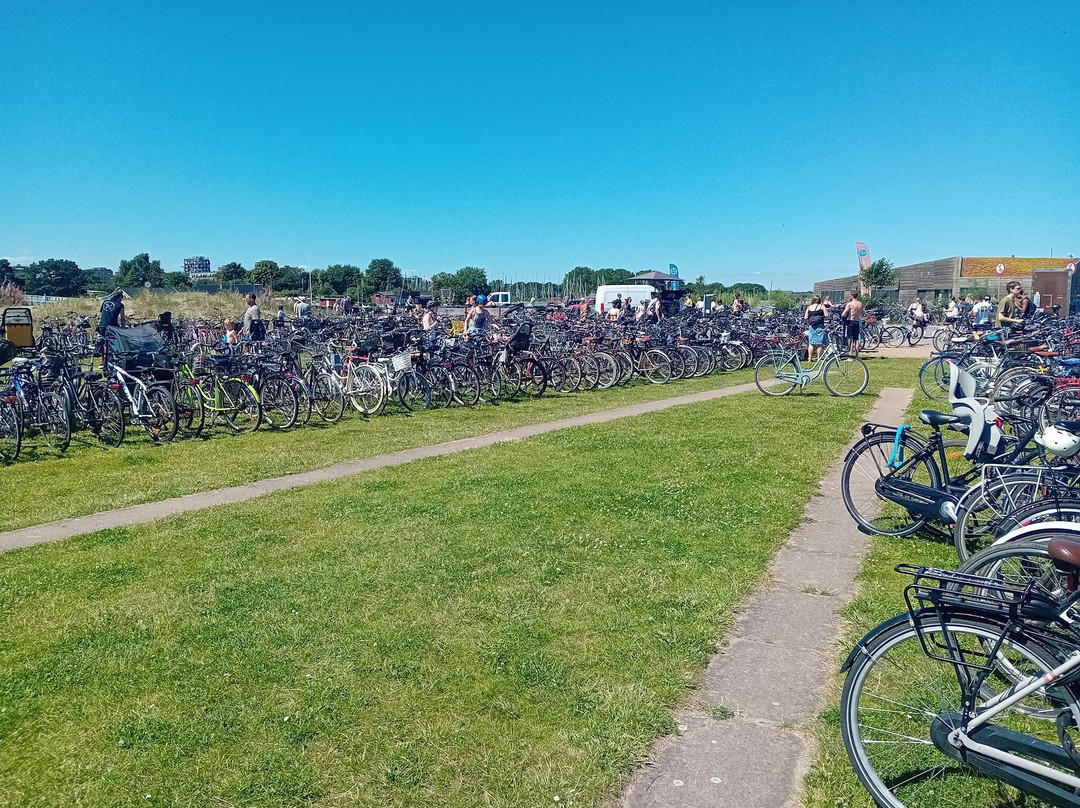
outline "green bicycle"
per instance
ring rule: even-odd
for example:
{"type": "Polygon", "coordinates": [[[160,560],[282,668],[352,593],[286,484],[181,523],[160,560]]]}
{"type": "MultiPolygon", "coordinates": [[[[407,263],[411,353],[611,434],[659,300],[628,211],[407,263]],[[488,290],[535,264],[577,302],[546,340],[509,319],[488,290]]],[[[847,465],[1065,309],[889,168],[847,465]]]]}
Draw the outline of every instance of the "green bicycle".
{"type": "Polygon", "coordinates": [[[232,373],[228,356],[198,357],[198,364],[194,369],[187,363],[180,363],[176,376],[178,408],[180,412],[180,427],[186,437],[197,437],[201,434],[208,414],[212,425],[220,419],[234,433],[244,433],[256,430],[264,418],[259,396],[249,378],[232,373]]]}
{"type": "Polygon", "coordinates": [[[764,395],[781,396],[791,393],[797,386],[803,391],[814,379],[821,377],[830,393],[835,396],[852,397],[861,394],[869,383],[869,370],[860,358],[840,353],[834,342],[830,342],[816,362],[807,368],[803,364],[797,351],[789,349],[772,351],[760,359],[755,366],[755,384],[764,395]]]}

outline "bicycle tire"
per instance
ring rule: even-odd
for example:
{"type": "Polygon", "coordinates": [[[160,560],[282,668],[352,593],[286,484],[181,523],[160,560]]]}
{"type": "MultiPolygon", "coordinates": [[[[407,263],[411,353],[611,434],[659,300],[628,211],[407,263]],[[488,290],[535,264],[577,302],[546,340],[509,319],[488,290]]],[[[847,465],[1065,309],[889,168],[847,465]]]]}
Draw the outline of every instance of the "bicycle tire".
{"type": "Polygon", "coordinates": [[[455,383],[447,368],[433,365],[428,367],[424,372],[424,377],[428,384],[431,392],[431,408],[447,408],[452,404],[455,398],[455,383]]]}
{"type": "MultiPolygon", "coordinates": [[[[888,465],[896,445],[896,431],[880,431],[865,437],[852,448],[845,459],[841,475],[841,492],[843,501],[849,513],[858,524],[872,533],[889,536],[907,536],[925,526],[927,518],[910,512],[891,503],[877,492],[875,483],[888,472],[888,465]]],[[[924,459],[904,472],[903,479],[939,488],[942,483],[941,473],[935,461],[924,459]]],[[[900,441],[901,453],[921,451],[926,445],[924,441],[906,430],[900,441]]]]}
{"type": "Polygon", "coordinates": [[[582,369],[581,364],[575,357],[569,356],[562,359],[562,364],[564,368],[564,383],[557,389],[563,393],[572,393],[578,390],[582,382],[582,369]]]}
{"type": "Polygon", "coordinates": [[[589,391],[596,389],[599,381],[600,372],[598,364],[592,356],[586,353],[576,357],[581,368],[581,382],[578,389],[589,391]]]}
{"type": "MultiPolygon", "coordinates": [[[[1015,804],[1016,790],[998,781],[980,775],[960,761],[945,756],[929,738],[934,720],[952,726],[952,716],[962,712],[960,686],[953,664],[927,657],[919,633],[906,618],[894,623],[863,642],[846,675],[840,699],[840,728],[847,755],[861,783],[880,808],[919,808],[923,806],[1015,804]]],[[[1010,686],[1009,678],[998,672],[1004,665],[1028,675],[1044,673],[1060,663],[1056,655],[1031,638],[1018,634],[1006,635],[978,698],[981,703],[1010,686]]],[[[1004,626],[976,617],[952,617],[945,625],[933,615],[920,615],[922,639],[929,643],[951,641],[973,660],[988,656],[987,648],[1004,634],[1004,626]]],[[[1030,715],[1055,713],[1059,710],[1045,698],[1045,691],[1036,691],[1017,706],[994,717],[995,725],[1036,734],[1041,740],[1058,744],[1054,721],[1032,721],[1030,715]]],[[[1077,704],[1066,688],[1055,688],[1055,697],[1075,710],[1077,704]]]]}
{"type": "Polygon", "coordinates": [[[761,393],[768,396],[782,396],[787,395],[795,389],[797,382],[779,378],[780,374],[793,375],[798,372],[794,353],[788,352],[772,352],[764,356],[755,364],[754,375],[755,384],[761,393]]]}
{"type": "Polygon", "coordinates": [[[185,382],[181,382],[174,397],[176,403],[178,427],[177,432],[182,438],[196,438],[201,435],[205,422],[205,413],[200,392],[195,388],[185,382]]]}
{"type": "Polygon", "coordinates": [[[146,413],[140,413],[139,423],[155,443],[162,443],[170,442],[175,438],[178,427],[177,409],[173,397],[167,390],[160,386],[150,386],[145,393],[146,413]]]}
{"type": "Polygon", "coordinates": [[[5,401],[0,401],[0,463],[8,464],[16,461],[21,451],[22,441],[22,421],[18,409],[12,403],[5,401]]]}
{"type": "Polygon", "coordinates": [[[376,415],[382,412],[386,406],[388,394],[383,372],[367,364],[354,364],[349,367],[348,385],[347,389],[352,391],[347,395],[355,410],[368,415],[376,415]]]}
{"type": "Polygon", "coordinates": [[[880,340],[881,344],[889,348],[896,348],[901,346],[905,341],[907,336],[901,326],[889,326],[881,329],[880,340]]]}
{"type": "Polygon", "coordinates": [[[592,354],[592,360],[597,363],[598,373],[597,386],[601,389],[609,389],[615,385],[619,380],[620,376],[618,363],[612,354],[602,351],[597,351],[592,354]]]}
{"type": "Polygon", "coordinates": [[[1011,541],[989,547],[970,557],[960,565],[957,571],[966,574],[994,579],[1021,586],[1034,581],[1053,594],[1063,596],[1068,593],[1068,575],[1057,568],[1050,556],[1048,548],[1051,535],[1039,540],[1011,541]]]}
{"type": "Polygon", "coordinates": [[[402,373],[397,379],[396,388],[398,401],[405,409],[411,412],[421,409],[429,409],[431,405],[431,389],[425,378],[418,371],[410,370],[402,373]]]}
{"type": "Polygon", "coordinates": [[[283,430],[291,428],[297,421],[299,410],[299,404],[296,392],[283,376],[272,375],[264,378],[258,389],[263,420],[271,430],[283,430]]]}
{"type": "Polygon", "coordinates": [[[238,379],[226,379],[220,382],[221,394],[226,400],[225,405],[226,409],[220,413],[226,425],[236,433],[248,433],[257,430],[262,420],[261,406],[258,398],[248,385],[238,379]]]}
{"type": "Polygon", "coordinates": [[[842,355],[832,360],[825,368],[823,374],[823,380],[826,387],[832,395],[843,397],[853,397],[862,393],[867,387],[869,380],[869,371],[865,363],[860,359],[847,355],[842,355]]]}
{"type": "Polygon", "coordinates": [[[481,380],[475,369],[468,365],[461,363],[456,363],[450,367],[450,372],[454,380],[455,388],[455,401],[464,406],[472,407],[479,403],[481,396],[481,380]]]}
{"type": "Polygon", "coordinates": [[[641,373],[651,384],[666,384],[672,377],[671,361],[665,352],[655,349],[650,349],[644,352],[639,360],[641,373]]]}
{"type": "Polygon", "coordinates": [[[94,405],[97,419],[95,434],[99,442],[104,446],[111,448],[117,448],[122,444],[125,437],[126,429],[123,405],[117,392],[106,387],[102,386],[96,395],[101,397],[95,399],[94,405]]]}
{"type": "Polygon", "coordinates": [[[910,346],[915,347],[921,342],[925,334],[925,327],[920,325],[919,326],[915,326],[910,329],[907,334],[907,341],[910,346]]]}
{"type": "Polygon", "coordinates": [[[935,357],[922,364],[919,373],[919,384],[925,396],[933,400],[941,400],[947,397],[950,360],[945,357],[935,357]]]}
{"type": "Polygon", "coordinates": [[[1017,467],[1014,473],[981,480],[967,490],[961,498],[957,506],[957,518],[953,528],[953,538],[959,561],[963,562],[993,543],[1000,534],[1000,526],[1009,515],[1039,499],[1039,492],[1045,483],[1041,475],[1028,467],[1017,467]]]}
{"type": "Polygon", "coordinates": [[[345,399],[335,379],[326,373],[318,373],[313,375],[310,381],[312,407],[322,420],[328,423],[338,423],[344,415],[345,407],[345,399]]]}
{"type": "Polygon", "coordinates": [[[540,361],[527,356],[514,360],[520,369],[520,389],[523,394],[535,398],[542,396],[546,392],[548,385],[548,376],[545,365],[540,361]]]}

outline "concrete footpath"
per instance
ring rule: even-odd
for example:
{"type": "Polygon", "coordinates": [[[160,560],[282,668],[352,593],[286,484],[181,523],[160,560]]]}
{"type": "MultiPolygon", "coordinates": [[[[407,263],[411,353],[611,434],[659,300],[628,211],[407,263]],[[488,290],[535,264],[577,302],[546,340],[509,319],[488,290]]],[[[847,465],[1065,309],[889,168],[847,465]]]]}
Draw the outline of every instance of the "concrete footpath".
{"type": "MultiPolygon", "coordinates": [[[[702,687],[687,709],[677,716],[678,734],[659,740],[650,761],[633,775],[622,794],[621,805],[630,808],[769,808],[796,805],[803,778],[816,752],[806,726],[821,711],[829,678],[835,669],[835,644],[840,628],[838,610],[854,596],[854,580],[869,541],[847,513],[839,493],[843,454],[822,479],[818,494],[806,505],[804,523],[796,529],[773,561],[770,580],[747,599],[725,647],[709,662],[702,687]]],[[[913,392],[909,389],[885,388],[867,420],[879,423],[900,423],[913,392]]]]}
{"type": "Polygon", "coordinates": [[[0,533],[0,552],[56,541],[95,531],[142,524],[169,516],[248,500],[271,493],[338,479],[373,470],[517,440],[577,426],[597,424],[685,405],[699,403],[756,390],[755,383],[727,387],[611,409],[507,430],[340,463],[315,470],[118,509],[0,533]]]}

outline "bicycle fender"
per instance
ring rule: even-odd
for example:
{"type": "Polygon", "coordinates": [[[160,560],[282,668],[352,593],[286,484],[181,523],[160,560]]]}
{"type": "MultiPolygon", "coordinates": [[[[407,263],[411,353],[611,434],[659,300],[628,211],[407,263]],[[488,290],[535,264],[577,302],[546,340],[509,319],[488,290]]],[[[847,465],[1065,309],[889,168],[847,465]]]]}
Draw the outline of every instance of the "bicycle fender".
{"type": "Polygon", "coordinates": [[[895,625],[909,622],[910,618],[908,613],[905,612],[887,620],[872,629],[859,640],[852,649],[842,666],[840,670],[845,673],[851,668],[860,653],[864,651],[865,646],[879,634],[894,627],[895,625]]]}

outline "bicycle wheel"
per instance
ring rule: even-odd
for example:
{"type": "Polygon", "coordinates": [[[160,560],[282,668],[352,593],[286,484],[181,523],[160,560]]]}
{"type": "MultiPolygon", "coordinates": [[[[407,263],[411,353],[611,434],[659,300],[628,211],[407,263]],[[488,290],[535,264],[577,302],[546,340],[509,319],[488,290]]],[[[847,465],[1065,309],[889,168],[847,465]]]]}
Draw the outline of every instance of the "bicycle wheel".
{"type": "MultiPolygon", "coordinates": [[[[547,356],[540,359],[543,365],[548,378],[548,384],[551,389],[559,392],[565,384],[566,369],[564,363],[555,357],[547,356]]],[[[622,371],[621,362],[620,364],[620,372],[622,371]]]]}
{"type": "Polygon", "coordinates": [[[639,358],[639,368],[642,375],[652,384],[665,384],[672,378],[672,370],[668,355],[657,349],[649,349],[639,358]]]}
{"type": "Polygon", "coordinates": [[[579,389],[582,382],[582,368],[580,363],[575,357],[569,356],[562,359],[561,363],[564,369],[564,378],[562,384],[558,387],[558,391],[564,393],[572,393],[579,389]]]}
{"type": "MultiPolygon", "coordinates": [[[[619,366],[619,383],[625,386],[629,384],[633,377],[634,372],[634,368],[632,356],[625,350],[618,350],[614,355],[619,366]]],[[[555,389],[560,389],[557,385],[555,389]]],[[[554,386],[554,380],[552,382],[554,386]]]]}
{"type": "MultiPolygon", "coordinates": [[[[513,361],[520,367],[520,386],[521,392],[528,396],[536,398],[542,396],[548,388],[548,375],[543,363],[538,360],[525,356],[513,361]]],[[[615,366],[617,372],[617,362],[608,354],[615,366]]]]}
{"type": "MultiPolygon", "coordinates": [[[[1053,654],[1022,634],[1007,634],[994,658],[989,654],[1005,627],[975,618],[953,617],[945,625],[929,614],[920,621],[922,637],[906,619],[888,626],[865,642],[847,672],[840,701],[840,725],[846,751],[858,777],[879,807],[906,808],[937,806],[1042,805],[1000,781],[982,776],[953,756],[945,755],[931,737],[932,728],[948,730],[957,726],[962,715],[964,696],[953,664],[930,658],[923,651],[922,641],[932,648],[953,647],[971,661],[989,665],[988,677],[974,698],[980,705],[1009,688],[1014,675],[1040,676],[1060,663],[1053,654]]],[[[1053,688],[1056,705],[1042,688],[994,717],[990,726],[1020,732],[1060,748],[1054,720],[1032,720],[1032,715],[1053,716],[1064,706],[1076,709],[1076,702],[1066,688],[1053,688]]]]}
{"type": "MultiPolygon", "coordinates": [[[[877,482],[891,471],[889,464],[895,455],[897,460],[907,460],[927,446],[923,440],[906,429],[898,445],[894,430],[873,433],[856,444],[848,453],[841,473],[841,494],[848,512],[859,525],[873,533],[892,536],[908,535],[922,528],[928,519],[890,502],[877,491],[877,482]]],[[[941,487],[941,475],[936,463],[927,457],[896,471],[893,475],[901,480],[937,488],[941,487]]]]}
{"type": "Polygon", "coordinates": [[[1032,580],[1050,592],[1063,596],[1067,593],[1067,574],[1060,571],[1049,556],[1048,548],[1050,535],[1042,541],[1012,541],[989,547],[970,557],[958,568],[958,572],[999,580],[1023,586],[1032,580]]]}
{"type": "Polygon", "coordinates": [[[939,352],[947,349],[951,344],[952,337],[954,333],[952,329],[943,327],[938,329],[935,333],[932,342],[934,349],[939,352]]]}
{"type": "Polygon", "coordinates": [[[793,380],[798,372],[794,353],[788,352],[773,352],[761,358],[755,366],[755,384],[763,394],[771,396],[780,396],[787,395],[795,389],[797,383],[793,380]]]}
{"type": "Polygon", "coordinates": [[[270,376],[263,379],[259,391],[260,401],[263,417],[269,428],[276,430],[288,429],[296,423],[299,409],[296,392],[283,376],[270,376]]]}
{"type": "Polygon", "coordinates": [[[923,338],[925,333],[925,328],[921,325],[917,325],[910,329],[907,335],[907,341],[909,345],[913,347],[918,345],[923,338]]]}
{"type": "Polygon", "coordinates": [[[335,380],[325,373],[319,373],[314,375],[310,382],[312,405],[322,420],[331,423],[336,423],[342,418],[345,408],[345,399],[335,380]]]}
{"type": "Polygon", "coordinates": [[[431,392],[431,407],[436,408],[448,408],[455,398],[454,381],[448,370],[441,366],[429,366],[424,373],[424,377],[428,384],[431,392]]]}
{"type": "Polygon", "coordinates": [[[365,414],[372,415],[378,414],[385,408],[388,394],[386,385],[383,379],[383,372],[367,364],[353,364],[349,369],[347,389],[349,393],[349,399],[355,409],[365,414]]]}
{"type": "Polygon", "coordinates": [[[729,343],[719,345],[718,351],[720,355],[718,364],[726,371],[733,371],[738,370],[745,366],[745,357],[742,351],[736,346],[729,343]]]}
{"type": "Polygon", "coordinates": [[[1046,482],[1038,472],[1019,467],[1007,473],[1002,472],[980,481],[966,491],[957,506],[957,518],[952,532],[959,561],[963,562],[993,543],[1000,534],[1001,523],[1012,513],[1040,498],[1046,482]]]}
{"type": "Polygon", "coordinates": [[[1080,396],[1080,388],[1074,387],[1067,387],[1056,390],[1048,396],[1045,402],[1038,412],[1039,428],[1044,430],[1058,421],[1075,419],[1080,413],[1080,409],[1066,404],[1066,400],[1080,396]]]}
{"type": "Polygon", "coordinates": [[[682,356],[677,349],[656,349],[662,351],[668,358],[671,369],[671,379],[676,380],[685,378],[686,370],[686,365],[682,356]]]}
{"type": "Polygon", "coordinates": [[[881,330],[880,339],[881,343],[887,347],[894,348],[899,347],[905,342],[906,336],[903,328],[899,326],[887,326],[881,330]]]}
{"type": "Polygon", "coordinates": [[[182,381],[176,392],[175,399],[177,410],[178,427],[177,432],[183,438],[194,438],[200,435],[205,423],[205,413],[199,390],[182,381]]]}
{"type": "Polygon", "coordinates": [[[602,351],[597,351],[592,354],[592,359],[596,362],[598,370],[598,377],[597,386],[601,389],[608,389],[614,386],[619,380],[619,368],[617,360],[609,353],[602,351]]]}
{"type": "Polygon", "coordinates": [[[481,380],[475,369],[468,365],[459,363],[451,366],[450,371],[454,381],[455,389],[454,397],[456,401],[464,406],[474,406],[479,403],[481,395],[481,380]]]}
{"type": "Polygon", "coordinates": [[[262,418],[261,405],[255,394],[248,385],[238,379],[225,379],[221,384],[221,390],[222,402],[225,408],[221,414],[224,421],[229,428],[238,433],[252,432],[259,428],[262,418]]]}
{"type": "Polygon", "coordinates": [[[581,380],[577,389],[585,391],[590,391],[596,389],[599,378],[599,368],[595,360],[588,353],[584,353],[577,356],[576,358],[581,370],[581,380]]]}
{"type": "Polygon", "coordinates": [[[15,461],[19,457],[22,441],[22,426],[19,411],[13,404],[6,401],[0,401],[0,462],[7,464],[15,461]]]}
{"type": "Polygon", "coordinates": [[[859,395],[866,389],[869,379],[869,370],[863,361],[853,356],[840,356],[829,363],[824,369],[823,380],[827,389],[835,396],[850,397],[859,395]]]}
{"type": "Polygon", "coordinates": [[[699,361],[697,353],[692,346],[680,345],[678,351],[685,364],[684,378],[691,378],[698,375],[699,367],[699,361]]]}
{"type": "Polygon", "coordinates": [[[951,357],[934,357],[923,364],[919,373],[919,381],[920,387],[925,395],[932,400],[944,400],[948,395],[949,378],[951,363],[956,360],[951,357]]]}
{"type": "Polygon", "coordinates": [[[151,386],[146,390],[144,403],[145,411],[140,413],[139,423],[155,442],[169,442],[175,438],[178,427],[177,409],[172,395],[165,389],[159,386],[151,386]]]}
{"type": "Polygon", "coordinates": [[[431,389],[424,377],[416,371],[404,371],[398,378],[396,387],[398,400],[407,411],[414,411],[421,409],[427,409],[431,407],[431,389]]]}
{"type": "Polygon", "coordinates": [[[126,428],[122,403],[120,398],[116,391],[103,387],[93,394],[95,400],[94,405],[96,409],[96,437],[102,445],[113,448],[119,447],[124,440],[126,428]]]}

